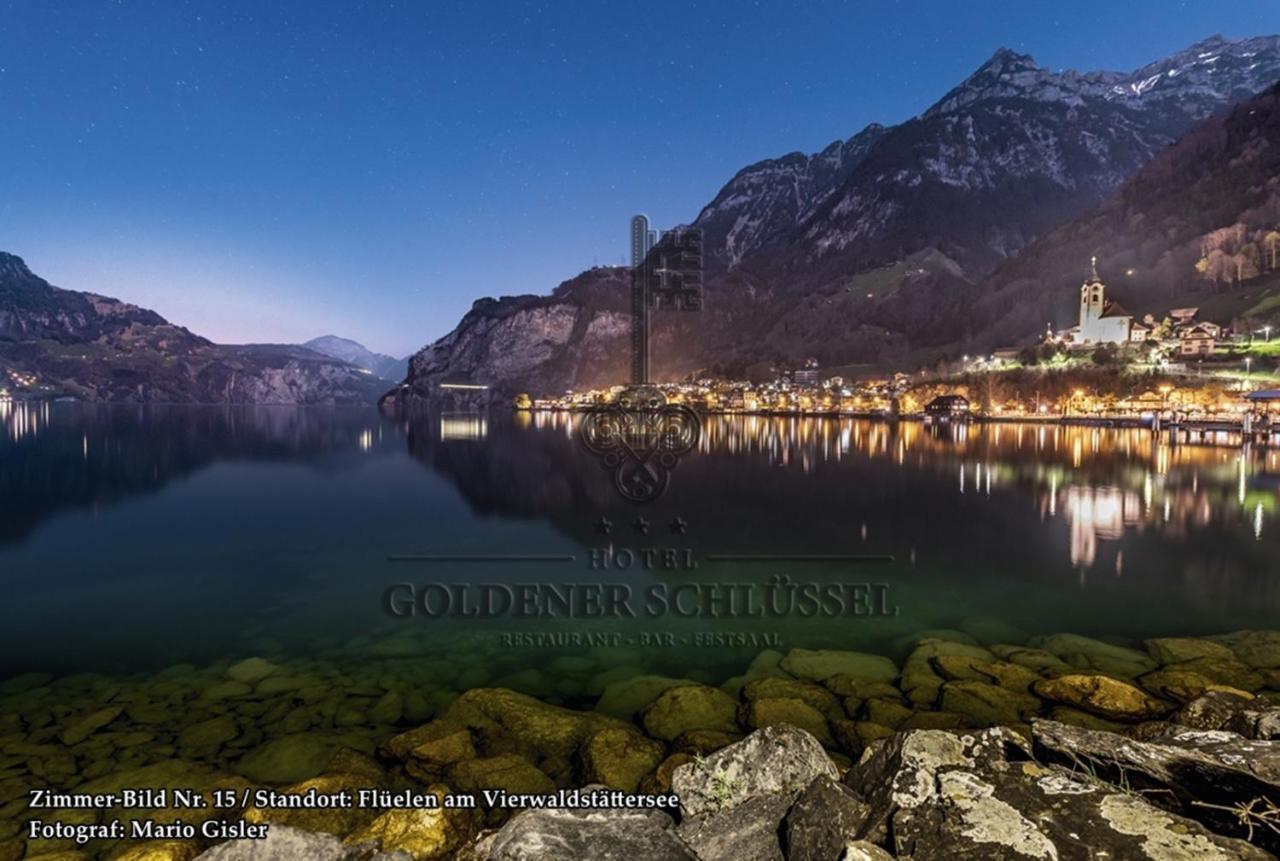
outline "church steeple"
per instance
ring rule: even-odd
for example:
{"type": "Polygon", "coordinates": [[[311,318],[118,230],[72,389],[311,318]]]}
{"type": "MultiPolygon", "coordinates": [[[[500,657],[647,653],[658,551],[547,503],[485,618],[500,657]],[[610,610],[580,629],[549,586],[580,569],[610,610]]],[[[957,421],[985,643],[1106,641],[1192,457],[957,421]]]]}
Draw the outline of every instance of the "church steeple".
{"type": "Polygon", "coordinates": [[[1100,281],[1096,266],[1098,256],[1094,255],[1091,258],[1091,281],[1100,281]]]}

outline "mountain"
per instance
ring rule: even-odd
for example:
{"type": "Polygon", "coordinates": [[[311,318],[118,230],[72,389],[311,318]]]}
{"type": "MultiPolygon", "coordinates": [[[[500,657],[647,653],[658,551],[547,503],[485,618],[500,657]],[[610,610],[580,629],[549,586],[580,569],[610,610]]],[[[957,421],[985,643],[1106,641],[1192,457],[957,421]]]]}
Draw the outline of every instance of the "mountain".
{"type": "Polygon", "coordinates": [[[335,358],[365,370],[382,379],[398,383],[405,378],[408,367],[408,359],[404,358],[399,359],[383,354],[373,352],[358,342],[333,335],[325,335],[306,342],[301,346],[330,357],[335,358]]]}
{"type": "Polygon", "coordinates": [[[0,389],[17,396],[70,397],[86,401],[273,404],[342,404],[371,403],[384,386],[369,374],[314,351],[287,345],[219,345],[170,323],[156,313],[109,297],[57,288],[32,273],[21,258],[0,251],[0,389]]]}
{"type": "MultiPolygon", "coordinates": [[[[1261,91],[1280,78],[1280,35],[1230,41],[1217,36],[1130,73],[1051,71],[1028,56],[1003,48],[925,112],[894,127],[874,125],[813,155],[794,153],[740,170],[691,223],[704,232],[704,312],[695,315],[661,314],[654,332],[653,366],[656,377],[669,379],[712,367],[737,373],[763,363],[784,363],[814,356],[827,366],[863,362],[898,365],[927,362],[985,337],[986,317],[941,313],[965,305],[983,280],[1042,236],[1095,207],[1197,122],[1261,91]]],[[[406,391],[423,396],[448,377],[486,382],[505,392],[551,393],[606,377],[604,356],[626,355],[626,277],[620,270],[597,270],[561,284],[550,296],[485,299],[450,333],[412,358],[406,391]],[[518,359],[500,354],[503,343],[528,348],[518,359]],[[604,297],[600,290],[612,283],[620,295],[604,297]]]]}
{"type": "Polygon", "coordinates": [[[1140,316],[1153,312],[1158,316],[1174,305],[1202,305],[1207,316],[1228,325],[1234,316],[1269,318],[1280,305],[1235,282],[1275,279],[1280,270],[1280,84],[1226,113],[1204,120],[1175,145],[1163,151],[1100,206],[1043,237],[986,279],[950,313],[967,318],[967,328],[984,333],[983,343],[1042,330],[1047,321],[1061,327],[1075,321],[1079,289],[1091,257],[1096,255],[1109,295],[1140,316]]]}

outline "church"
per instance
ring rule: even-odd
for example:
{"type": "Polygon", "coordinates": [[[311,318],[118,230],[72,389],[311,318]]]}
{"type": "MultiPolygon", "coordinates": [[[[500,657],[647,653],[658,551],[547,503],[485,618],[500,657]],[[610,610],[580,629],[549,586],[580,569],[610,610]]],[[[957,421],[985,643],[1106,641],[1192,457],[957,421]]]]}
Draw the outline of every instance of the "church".
{"type": "Polygon", "coordinates": [[[1144,340],[1149,332],[1147,327],[1134,321],[1132,317],[1119,303],[1105,299],[1105,285],[1099,277],[1096,266],[1097,260],[1096,256],[1091,259],[1091,275],[1080,287],[1079,325],[1070,331],[1071,342],[1082,345],[1114,343],[1120,344],[1144,340]]]}

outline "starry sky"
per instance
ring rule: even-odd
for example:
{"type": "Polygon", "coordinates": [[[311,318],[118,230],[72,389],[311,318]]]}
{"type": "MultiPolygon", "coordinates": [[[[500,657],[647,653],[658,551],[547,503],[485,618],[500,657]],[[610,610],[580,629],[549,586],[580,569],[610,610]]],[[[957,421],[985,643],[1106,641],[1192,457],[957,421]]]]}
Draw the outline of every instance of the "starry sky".
{"type": "Polygon", "coordinates": [[[628,216],[645,211],[659,227],[688,221],[740,167],[795,150],[814,151],[873,122],[894,123],[919,113],[1005,45],[1054,68],[1130,70],[1216,33],[1237,37],[1280,31],[1274,0],[1104,0],[777,2],[412,2],[105,0],[0,0],[0,249],[16,253],[55,285],[119,296],[221,342],[298,342],[327,332],[355,338],[375,350],[403,356],[448,331],[477,297],[546,291],[593,264],[617,264],[626,257],[628,216]]]}

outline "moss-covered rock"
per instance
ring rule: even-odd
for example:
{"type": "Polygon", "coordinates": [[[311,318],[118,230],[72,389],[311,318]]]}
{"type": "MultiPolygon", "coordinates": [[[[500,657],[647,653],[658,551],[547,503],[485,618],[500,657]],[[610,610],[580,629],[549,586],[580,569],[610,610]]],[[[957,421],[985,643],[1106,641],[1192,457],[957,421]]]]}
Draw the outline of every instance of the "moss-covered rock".
{"type": "Polygon", "coordinates": [[[977,681],[995,685],[1017,691],[1028,691],[1031,685],[1042,677],[1037,673],[1016,663],[1000,661],[986,661],[968,656],[956,655],[941,655],[932,659],[931,663],[936,672],[948,681],[977,681]]]}
{"type": "Polygon", "coordinates": [[[1145,643],[1149,656],[1159,664],[1166,665],[1204,657],[1234,660],[1236,655],[1226,646],[1208,639],[1187,637],[1149,638],[1145,643]]]}
{"type": "Polygon", "coordinates": [[[1026,668],[1041,675],[1054,675],[1075,672],[1075,668],[1054,654],[1045,650],[1018,645],[997,644],[989,647],[992,653],[1003,660],[1026,668]]]}
{"type": "Polygon", "coordinates": [[[766,677],[749,682],[742,688],[741,697],[748,702],[769,698],[789,698],[802,700],[830,719],[844,717],[844,711],[839,698],[828,689],[815,683],[794,679],[774,677],[766,677]]]}
{"type": "Polygon", "coordinates": [[[662,743],[645,737],[636,731],[619,727],[610,727],[594,734],[579,749],[579,782],[585,784],[600,784],[628,792],[635,792],[641,780],[655,769],[666,758],[666,748],[662,743]]]}
{"type": "Polygon", "coordinates": [[[676,769],[683,765],[697,761],[698,757],[693,754],[685,752],[676,752],[667,757],[649,774],[644,777],[638,786],[638,792],[649,794],[666,794],[671,791],[672,777],[676,769]]]}
{"type": "Polygon", "coordinates": [[[885,726],[897,728],[914,715],[913,710],[903,705],[899,699],[890,699],[873,698],[864,700],[860,708],[859,717],[885,726]]]}
{"type": "Polygon", "coordinates": [[[835,747],[835,741],[829,729],[826,716],[804,700],[794,698],[779,697],[775,698],[763,698],[748,702],[744,707],[743,722],[746,727],[752,730],[773,726],[790,726],[805,730],[816,738],[826,747],[835,747]]]}
{"type": "Polygon", "coordinates": [[[793,649],[779,663],[780,668],[791,675],[801,679],[818,682],[840,674],[846,674],[870,681],[890,682],[897,678],[899,671],[893,661],[883,656],[850,651],[793,649]]]}
{"type": "Polygon", "coordinates": [[[237,762],[234,770],[253,781],[269,784],[288,784],[314,777],[322,773],[342,743],[334,736],[323,733],[301,733],[283,736],[249,752],[237,762]]]}
{"type": "Polygon", "coordinates": [[[885,699],[903,698],[903,694],[900,688],[887,682],[871,681],[848,674],[838,674],[822,681],[823,687],[842,699],[855,698],[860,701],[874,697],[885,699]]]}
{"type": "Polygon", "coordinates": [[[108,855],[109,861],[191,861],[199,855],[200,847],[197,842],[190,840],[159,840],[119,847],[108,855]]]}
{"type": "Polygon", "coordinates": [[[430,789],[441,801],[440,806],[432,808],[391,809],[346,838],[345,843],[353,847],[371,843],[386,853],[404,852],[415,861],[435,861],[451,857],[478,831],[480,824],[478,815],[474,811],[443,807],[443,800],[449,789],[442,786],[434,786],[430,789]]]}
{"type": "Polygon", "coordinates": [[[1173,710],[1172,704],[1153,697],[1136,686],[1099,674],[1072,674],[1053,679],[1043,679],[1032,687],[1036,695],[1050,701],[1074,707],[1085,712],[1116,721],[1139,721],[1159,718],[1173,710]]]}
{"type": "MultiPolygon", "coordinates": [[[[327,808],[248,807],[242,814],[247,822],[291,826],[311,832],[326,833],[341,837],[365,826],[375,818],[377,812],[368,808],[355,806],[348,808],[339,807],[327,808]]],[[[313,790],[318,794],[326,795],[344,791],[354,792],[361,789],[377,788],[379,782],[365,775],[333,773],[326,774],[284,787],[278,791],[293,795],[304,795],[313,790]]]]}
{"type": "Polygon", "coordinates": [[[642,675],[631,677],[608,684],[595,706],[595,711],[624,720],[632,720],[666,691],[674,687],[699,684],[691,679],[666,677],[657,675],[642,675]]]}
{"type": "Polygon", "coordinates": [[[1056,655],[1077,670],[1088,670],[1120,679],[1131,679],[1157,668],[1156,662],[1148,655],[1134,649],[1075,634],[1060,633],[1046,637],[1033,639],[1029,644],[1056,655]]]}
{"type": "Polygon", "coordinates": [[[251,657],[232,665],[226,672],[226,677],[234,681],[250,685],[256,684],[269,676],[278,672],[280,668],[275,664],[260,657],[251,657]]]}
{"type": "Polygon", "coordinates": [[[500,789],[515,794],[528,793],[532,794],[553,792],[556,787],[555,782],[528,760],[512,753],[488,757],[483,757],[458,763],[451,768],[449,774],[451,783],[462,791],[477,792],[487,789],[500,789]]]}
{"type": "Polygon", "coordinates": [[[1245,630],[1215,637],[1207,638],[1229,647],[1238,659],[1255,669],[1270,670],[1280,669],[1280,631],[1270,630],[1245,630]]]}
{"type": "Polygon", "coordinates": [[[979,727],[1006,726],[1023,723],[1040,712],[1043,704],[1036,696],[983,682],[969,681],[952,681],[944,684],[941,694],[941,707],[945,710],[963,715],[979,727]]]}
{"type": "Polygon", "coordinates": [[[124,712],[124,706],[115,705],[96,710],[73,721],[67,726],[59,736],[63,744],[70,746],[76,745],[114,721],[124,712]]]}
{"type": "Polygon", "coordinates": [[[742,733],[711,730],[694,730],[681,734],[672,744],[672,751],[698,755],[706,755],[712,753],[738,741],[742,738],[742,733]]]}
{"type": "Polygon", "coordinates": [[[179,747],[194,754],[207,753],[237,738],[240,734],[239,724],[232,715],[226,714],[190,725],[183,729],[178,737],[179,747]]]}
{"type": "Polygon", "coordinates": [[[645,731],[651,736],[668,742],[691,730],[712,730],[724,732],[736,732],[738,728],[737,721],[737,703],[722,691],[703,685],[683,685],[668,689],[644,710],[641,717],[645,731]]]}

